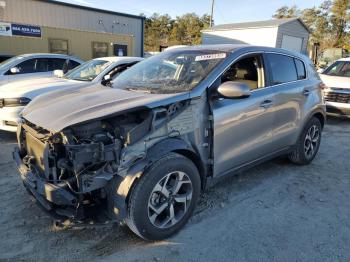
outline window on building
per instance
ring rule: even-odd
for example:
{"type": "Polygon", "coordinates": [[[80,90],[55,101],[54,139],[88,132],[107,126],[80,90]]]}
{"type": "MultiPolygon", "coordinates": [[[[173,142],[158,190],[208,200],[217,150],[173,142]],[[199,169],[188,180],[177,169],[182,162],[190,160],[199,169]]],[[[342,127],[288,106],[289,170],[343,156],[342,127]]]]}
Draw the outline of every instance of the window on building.
{"type": "Polygon", "coordinates": [[[306,78],[306,72],[304,63],[300,60],[298,59],[294,59],[297,71],[298,80],[301,80],[306,78]]]}
{"type": "Polygon", "coordinates": [[[272,84],[274,85],[281,84],[293,81],[295,81],[298,79],[297,74],[296,66],[295,66],[293,58],[288,56],[277,54],[268,54],[268,58],[270,65],[272,77],[272,84]]]}
{"type": "Polygon", "coordinates": [[[108,43],[100,42],[93,42],[92,45],[92,52],[93,58],[105,57],[108,56],[108,43]]]}
{"type": "Polygon", "coordinates": [[[68,40],[62,39],[49,39],[49,50],[51,53],[64,54],[68,54],[68,40]]]}
{"type": "Polygon", "coordinates": [[[113,52],[115,56],[128,56],[128,46],[123,44],[114,44],[113,47],[113,52]]]}

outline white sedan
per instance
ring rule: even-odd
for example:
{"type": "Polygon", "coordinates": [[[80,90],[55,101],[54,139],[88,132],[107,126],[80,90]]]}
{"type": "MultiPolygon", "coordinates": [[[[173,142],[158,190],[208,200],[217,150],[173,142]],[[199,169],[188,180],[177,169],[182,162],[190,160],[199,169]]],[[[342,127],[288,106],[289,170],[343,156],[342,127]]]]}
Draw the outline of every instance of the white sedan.
{"type": "Polygon", "coordinates": [[[34,53],[30,54],[19,55],[6,60],[0,64],[0,85],[1,85],[15,81],[28,79],[30,78],[45,77],[49,77],[53,75],[53,71],[58,69],[66,72],[78,66],[84,61],[76,57],[71,56],[62,54],[40,53],[34,53]]]}
{"type": "Polygon", "coordinates": [[[343,58],[335,62],[323,71],[320,75],[321,78],[327,87],[325,90],[325,97],[327,108],[327,114],[335,116],[350,117],[350,58],[343,58]]]}
{"type": "MultiPolygon", "coordinates": [[[[89,86],[93,84],[99,83],[103,85],[109,85],[110,81],[114,79],[119,73],[142,60],[142,58],[136,57],[105,57],[91,60],[83,64],[69,72],[62,77],[38,78],[28,80],[18,81],[0,86],[0,129],[8,131],[16,131],[20,113],[23,109],[31,100],[40,95],[48,92],[70,88],[89,86]]],[[[60,72],[56,72],[58,75],[60,72]]]]}

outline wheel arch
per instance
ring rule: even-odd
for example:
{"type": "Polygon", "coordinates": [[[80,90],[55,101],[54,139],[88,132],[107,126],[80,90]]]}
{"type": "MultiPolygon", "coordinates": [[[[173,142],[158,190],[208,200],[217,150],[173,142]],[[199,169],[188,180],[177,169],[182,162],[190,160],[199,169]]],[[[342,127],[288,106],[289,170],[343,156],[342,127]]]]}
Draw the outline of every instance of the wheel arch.
{"type": "Polygon", "coordinates": [[[125,177],[116,176],[117,183],[115,183],[114,207],[114,215],[113,219],[120,221],[126,218],[127,207],[130,195],[138,180],[153,163],[168,154],[174,152],[187,158],[193,162],[199,171],[201,182],[201,188],[204,189],[206,182],[206,169],[200,157],[191,146],[182,139],[174,138],[168,138],[157,143],[147,150],[147,153],[145,158],[139,161],[130,167],[125,177]]]}

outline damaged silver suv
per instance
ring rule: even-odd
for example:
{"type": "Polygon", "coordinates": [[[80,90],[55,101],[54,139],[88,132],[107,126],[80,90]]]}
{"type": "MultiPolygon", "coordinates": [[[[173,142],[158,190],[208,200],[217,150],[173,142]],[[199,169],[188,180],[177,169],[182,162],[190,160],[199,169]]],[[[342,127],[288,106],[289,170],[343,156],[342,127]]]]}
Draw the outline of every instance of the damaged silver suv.
{"type": "Polygon", "coordinates": [[[18,129],[18,147],[13,154],[26,188],[46,209],[58,216],[81,222],[97,217],[115,221],[125,221],[132,231],[144,239],[154,240],[167,238],[184,226],[192,214],[200,194],[209,179],[235,172],[280,155],[288,155],[292,162],[300,165],[309,164],[318,152],[325,119],[325,106],[321,89],[323,85],[310,60],[302,55],[286,50],[262,47],[228,45],[177,48],[147,59],[122,73],[113,83],[112,88],[99,85],[47,94],[33,100],[25,109],[22,122],[18,129]]]}

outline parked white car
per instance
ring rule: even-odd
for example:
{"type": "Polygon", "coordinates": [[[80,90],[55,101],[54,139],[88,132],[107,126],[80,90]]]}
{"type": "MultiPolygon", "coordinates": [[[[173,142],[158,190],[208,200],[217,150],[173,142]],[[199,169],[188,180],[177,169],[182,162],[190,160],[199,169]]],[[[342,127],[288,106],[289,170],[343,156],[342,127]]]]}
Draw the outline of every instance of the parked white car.
{"type": "Polygon", "coordinates": [[[335,62],[327,68],[321,73],[320,72],[320,77],[327,87],[325,90],[325,97],[327,108],[327,114],[337,116],[347,117],[350,118],[350,58],[343,58],[335,62]]]}
{"type": "Polygon", "coordinates": [[[55,54],[35,53],[33,54],[27,54],[16,56],[6,60],[0,64],[0,86],[7,83],[19,80],[36,77],[47,77],[53,75],[53,71],[58,69],[67,72],[83,63],[83,60],[75,57],[61,54],[55,54]]]}
{"type": "Polygon", "coordinates": [[[138,62],[142,60],[142,58],[136,57],[107,57],[103,58],[97,58],[84,63],[66,74],[62,77],[38,78],[18,81],[0,86],[0,130],[16,131],[20,113],[23,109],[31,100],[40,95],[48,92],[70,88],[89,86],[93,84],[100,83],[103,85],[107,85],[121,72],[138,62]]]}

